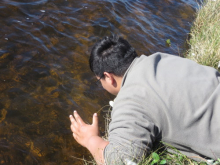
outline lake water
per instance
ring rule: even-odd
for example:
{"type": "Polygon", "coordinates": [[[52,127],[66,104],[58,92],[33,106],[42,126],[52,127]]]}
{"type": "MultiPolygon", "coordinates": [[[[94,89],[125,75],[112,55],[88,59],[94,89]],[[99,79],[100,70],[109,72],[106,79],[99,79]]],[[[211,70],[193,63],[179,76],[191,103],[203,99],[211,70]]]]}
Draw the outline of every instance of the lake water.
{"type": "MultiPolygon", "coordinates": [[[[113,34],[117,34],[127,39],[136,49],[138,54],[144,54],[149,55],[157,51],[180,55],[183,53],[186,39],[193,21],[195,12],[198,7],[196,0],[149,0],[147,1],[135,0],[42,0],[0,0],[0,36],[0,164],[32,165],[36,164],[51,165],[60,164],[64,165],[75,164],[81,164],[82,162],[74,157],[89,159],[90,155],[87,150],[76,143],[72,136],[70,129],[69,115],[76,109],[87,123],[91,123],[92,114],[108,103],[108,101],[115,98],[93,83],[95,79],[94,75],[90,72],[88,64],[89,53],[93,44],[101,37],[113,34]],[[166,44],[167,38],[171,40],[171,47],[166,44]]],[[[103,131],[104,126],[103,117],[100,122],[100,126],[103,131]]],[[[102,111],[99,115],[103,115],[102,111]]]]}

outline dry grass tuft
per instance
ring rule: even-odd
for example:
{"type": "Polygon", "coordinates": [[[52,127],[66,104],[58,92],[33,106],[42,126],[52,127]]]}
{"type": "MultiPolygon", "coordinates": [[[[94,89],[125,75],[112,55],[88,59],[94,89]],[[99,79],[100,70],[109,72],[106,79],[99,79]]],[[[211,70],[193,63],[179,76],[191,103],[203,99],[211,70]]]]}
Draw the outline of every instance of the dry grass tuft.
{"type": "Polygon", "coordinates": [[[191,29],[190,35],[190,39],[188,42],[190,48],[187,53],[187,58],[191,59],[195,61],[200,64],[209,66],[213,67],[217,69],[218,67],[218,63],[220,60],[220,0],[205,0],[202,6],[201,5],[199,9],[197,12],[196,18],[191,29]]]}

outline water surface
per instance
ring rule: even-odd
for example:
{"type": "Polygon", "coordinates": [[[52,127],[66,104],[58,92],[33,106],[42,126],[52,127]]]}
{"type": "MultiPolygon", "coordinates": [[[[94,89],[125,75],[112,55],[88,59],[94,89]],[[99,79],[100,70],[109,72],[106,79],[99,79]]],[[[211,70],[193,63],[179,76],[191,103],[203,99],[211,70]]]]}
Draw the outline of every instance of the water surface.
{"type": "MultiPolygon", "coordinates": [[[[76,109],[85,121],[90,123],[92,114],[108,103],[113,97],[106,92],[101,88],[93,83],[95,79],[94,75],[90,72],[88,64],[89,52],[93,44],[101,37],[113,34],[117,34],[127,39],[136,49],[139,54],[144,54],[149,55],[157,51],[180,55],[184,50],[184,44],[192,23],[197,6],[197,2],[192,0],[166,0],[162,1],[156,0],[143,1],[137,0],[76,0],[72,1],[68,0],[1,0],[0,5],[0,118],[0,164],[15,164],[19,165],[28,164],[43,164],[47,165],[60,164],[78,164],[83,163],[73,157],[84,158],[89,158],[89,154],[87,150],[78,145],[72,137],[71,132],[69,128],[70,124],[68,116],[76,109]],[[170,48],[166,43],[167,38],[171,40],[170,48]]],[[[104,124],[102,119],[99,126],[103,129],[104,124]]]]}

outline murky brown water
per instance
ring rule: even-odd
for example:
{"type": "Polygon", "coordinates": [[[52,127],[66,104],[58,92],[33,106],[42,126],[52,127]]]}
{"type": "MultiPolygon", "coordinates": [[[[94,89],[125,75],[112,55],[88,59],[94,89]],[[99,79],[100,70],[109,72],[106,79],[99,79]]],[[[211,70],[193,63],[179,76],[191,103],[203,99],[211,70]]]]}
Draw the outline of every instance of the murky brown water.
{"type": "MultiPolygon", "coordinates": [[[[73,139],[69,128],[70,124],[68,116],[76,108],[82,116],[87,122],[91,122],[91,115],[114,98],[93,83],[94,77],[89,68],[88,63],[89,51],[94,43],[101,37],[114,33],[119,34],[128,40],[136,48],[138,53],[148,55],[158,51],[176,54],[182,53],[186,37],[192,23],[197,5],[196,1],[190,0],[166,0],[162,1],[156,0],[145,1],[135,0],[104,0],[103,1],[93,0],[0,0],[0,47],[0,164],[20,165],[41,164],[49,165],[58,164],[81,164],[82,162],[72,157],[89,157],[88,151],[77,144],[73,139]],[[171,39],[171,48],[166,45],[166,39],[171,39]]],[[[103,122],[100,122],[103,128],[103,122]]]]}

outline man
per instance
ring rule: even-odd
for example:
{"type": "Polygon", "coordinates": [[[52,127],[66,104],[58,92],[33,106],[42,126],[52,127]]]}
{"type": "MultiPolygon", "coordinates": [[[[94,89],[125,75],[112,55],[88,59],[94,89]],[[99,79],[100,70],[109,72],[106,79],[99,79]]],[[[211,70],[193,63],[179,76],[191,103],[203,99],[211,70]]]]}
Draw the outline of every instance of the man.
{"type": "Polygon", "coordinates": [[[92,126],[85,124],[75,110],[74,115],[70,115],[71,124],[71,128],[73,135],[77,142],[88,149],[94,157],[98,164],[128,164],[128,162],[138,162],[142,159],[144,155],[149,153],[154,143],[158,141],[162,141],[173,146],[189,157],[206,157],[215,159],[220,157],[220,83],[220,74],[213,68],[200,65],[190,60],[175,56],[162,53],[156,53],[150,56],[143,55],[138,57],[135,51],[125,39],[111,36],[103,39],[95,44],[92,50],[89,62],[91,70],[93,71],[105,90],[116,96],[113,109],[111,115],[112,120],[109,126],[109,136],[108,141],[103,140],[99,135],[97,114],[94,114],[92,126]]]}

